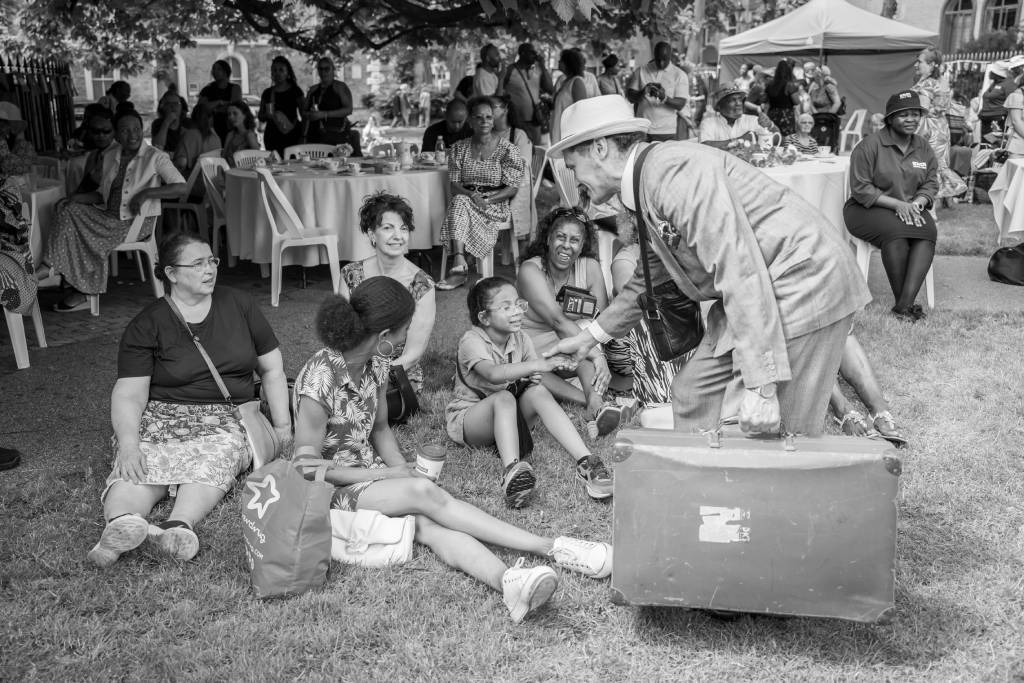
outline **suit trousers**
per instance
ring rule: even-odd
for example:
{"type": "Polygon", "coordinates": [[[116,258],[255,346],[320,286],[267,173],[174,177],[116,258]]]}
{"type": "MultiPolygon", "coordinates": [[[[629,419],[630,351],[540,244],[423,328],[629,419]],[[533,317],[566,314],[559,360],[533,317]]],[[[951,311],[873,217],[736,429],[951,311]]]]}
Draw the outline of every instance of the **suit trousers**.
{"type": "MultiPolygon", "coordinates": [[[[777,385],[783,432],[812,436],[821,436],[828,402],[839,368],[846,339],[851,329],[853,314],[816,331],[788,340],[786,346],[793,378],[777,385]]],[[[687,432],[716,428],[722,420],[737,416],[745,391],[739,369],[734,365],[731,352],[716,358],[712,355],[717,340],[706,337],[672,382],[672,394],[675,430],[687,432]]]]}

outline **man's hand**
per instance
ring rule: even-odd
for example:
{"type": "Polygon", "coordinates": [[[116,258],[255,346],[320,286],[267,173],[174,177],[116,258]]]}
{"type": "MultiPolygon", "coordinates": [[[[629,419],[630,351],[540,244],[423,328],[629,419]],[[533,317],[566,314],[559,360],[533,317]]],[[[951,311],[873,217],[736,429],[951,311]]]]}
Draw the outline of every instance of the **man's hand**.
{"type": "Polygon", "coordinates": [[[745,389],[739,413],[739,426],[745,432],[757,434],[762,433],[778,433],[780,426],[780,410],[777,395],[773,395],[769,398],[765,398],[755,389],[745,389]]]}
{"type": "Polygon", "coordinates": [[[597,343],[596,339],[592,335],[585,331],[581,331],[580,333],[572,337],[561,339],[554,347],[543,353],[543,357],[548,358],[559,354],[563,354],[570,357],[579,362],[585,359],[588,353],[597,343]]]}
{"type": "Polygon", "coordinates": [[[147,199],[146,190],[141,190],[129,199],[128,207],[132,215],[138,215],[143,203],[147,199]]]}

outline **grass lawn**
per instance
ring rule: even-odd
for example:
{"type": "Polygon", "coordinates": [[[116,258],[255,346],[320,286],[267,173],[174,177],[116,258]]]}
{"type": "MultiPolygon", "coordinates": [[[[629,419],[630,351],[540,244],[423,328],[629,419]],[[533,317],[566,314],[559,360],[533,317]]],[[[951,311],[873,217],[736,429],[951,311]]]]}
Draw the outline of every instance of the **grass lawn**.
{"type": "Polygon", "coordinates": [[[951,207],[938,209],[938,239],[935,253],[947,255],[980,256],[990,256],[998,247],[998,229],[994,220],[991,204],[956,204],[951,207]]]}
{"type": "MultiPolygon", "coordinates": [[[[116,337],[108,335],[50,350],[30,369],[2,377],[3,442],[28,454],[21,468],[0,474],[0,680],[336,679],[341,680],[744,680],[843,679],[882,680],[1003,680],[1024,678],[1024,479],[1021,466],[1024,438],[1020,345],[1024,315],[934,312],[926,322],[912,326],[896,323],[877,302],[859,318],[858,331],[912,443],[903,453],[895,622],[881,627],[827,620],[748,617],[723,622],[691,610],[614,606],[608,584],[564,572],[554,602],[517,627],[510,622],[500,596],[420,550],[410,564],[387,571],[334,566],[325,589],[285,601],[258,602],[250,596],[239,524],[239,487],[197,528],[202,547],[196,560],[179,567],[143,548],[127,555],[110,570],[98,570],[84,560],[102,527],[99,494],[109,470],[109,391],[115,377],[116,337]]],[[[498,496],[499,466],[490,451],[453,448],[441,481],[450,491],[505,519],[541,533],[611,540],[612,506],[590,501],[573,479],[563,454],[541,428],[535,432],[540,491],[532,507],[507,511],[498,496]]],[[[439,295],[439,320],[426,363],[429,376],[424,412],[398,434],[405,447],[417,440],[445,443],[442,421],[457,339],[467,325],[464,290],[439,295]]],[[[266,284],[252,285],[281,339],[290,376],[317,346],[309,326],[326,278],[318,289],[298,290],[287,281],[280,309],[269,309],[266,284]]],[[[500,551],[510,564],[517,556],[500,551]]]]}

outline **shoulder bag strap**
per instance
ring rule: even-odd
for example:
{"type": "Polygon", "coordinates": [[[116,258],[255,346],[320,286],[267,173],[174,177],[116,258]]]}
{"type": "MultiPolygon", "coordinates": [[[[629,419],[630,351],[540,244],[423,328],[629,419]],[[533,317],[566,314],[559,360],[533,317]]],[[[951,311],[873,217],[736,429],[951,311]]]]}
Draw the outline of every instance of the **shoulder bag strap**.
{"type": "Polygon", "coordinates": [[[458,376],[462,383],[473,392],[482,400],[487,398],[487,396],[484,392],[469,385],[461,369],[461,367],[457,356],[456,359],[456,368],[458,376]]]}
{"type": "Polygon", "coordinates": [[[532,92],[529,85],[529,81],[523,73],[521,69],[518,66],[514,68],[524,82],[524,86],[531,100],[532,107],[536,107],[536,101],[532,94],[532,92]]]}
{"type": "Polygon", "coordinates": [[[648,152],[652,150],[657,143],[650,145],[639,153],[634,164],[633,187],[636,206],[636,216],[638,232],[638,242],[641,247],[641,262],[643,267],[648,298],[652,297],[652,284],[650,276],[647,252],[649,248],[660,258],[669,276],[673,280],[680,291],[693,301],[701,301],[699,289],[671,255],[671,251],[658,234],[650,232],[645,220],[640,189],[640,182],[642,166],[648,152]]]}
{"type": "Polygon", "coordinates": [[[194,334],[178,308],[169,295],[165,295],[164,298],[175,316],[185,328],[208,367],[218,387],[227,403],[233,404],[230,394],[220,374],[217,370],[213,362],[195,334],[194,334]]]}

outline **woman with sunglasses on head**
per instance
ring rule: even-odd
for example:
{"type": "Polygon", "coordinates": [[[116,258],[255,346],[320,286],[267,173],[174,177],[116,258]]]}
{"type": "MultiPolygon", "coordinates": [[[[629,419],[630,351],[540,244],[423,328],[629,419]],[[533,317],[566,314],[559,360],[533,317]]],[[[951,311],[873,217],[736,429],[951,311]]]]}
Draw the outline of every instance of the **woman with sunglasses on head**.
{"type": "MultiPolygon", "coordinates": [[[[510,568],[487,547],[496,546],[551,559],[559,566],[597,579],[610,575],[612,554],[610,545],[571,538],[541,536],[508,524],[455,497],[427,478],[414,474],[414,463],[405,461],[387,418],[386,395],[390,362],[397,346],[403,345],[416,305],[407,288],[389,277],[370,277],[353,290],[349,298],[327,296],[316,315],[315,330],[324,345],[303,366],[296,379],[294,393],[297,410],[294,454],[302,466],[318,464],[323,459],[332,461],[324,479],[337,487],[331,507],[344,510],[374,510],[389,516],[415,515],[415,541],[430,548],[443,563],[462,571],[501,593],[515,623],[548,600],[557,586],[558,576],[549,566],[523,567],[523,559],[510,568]]],[[[310,466],[304,476],[312,479],[316,469],[310,466]]]]}
{"type": "MultiPolygon", "coordinates": [[[[575,208],[556,208],[540,221],[537,235],[528,248],[518,274],[517,287],[529,304],[523,320],[523,328],[540,355],[554,346],[562,339],[577,335],[608,303],[606,285],[601,267],[596,258],[596,240],[589,220],[582,210],[575,208]]],[[[622,406],[604,401],[604,393],[613,379],[602,347],[598,344],[571,374],[547,372],[542,375],[545,385],[557,399],[584,406],[584,416],[589,437],[595,439],[616,429],[624,416],[622,406]],[[567,382],[563,375],[578,377],[582,390],[567,382]]],[[[610,483],[610,476],[603,472],[593,476],[610,483]]]]}
{"type": "Polygon", "coordinates": [[[192,233],[173,233],[159,246],[157,275],[164,283],[167,296],[150,304],[129,323],[122,336],[118,354],[118,378],[111,396],[114,466],[101,497],[107,524],[88,558],[103,568],[147,540],[176,561],[190,560],[198,551],[200,541],[193,530],[235,484],[236,477],[250,466],[252,456],[240,423],[226,400],[192,338],[198,338],[224,381],[233,403],[251,401],[255,392],[253,373],[259,373],[277,435],[285,442],[291,438],[291,423],[283,361],[275,334],[250,295],[216,284],[219,260],[213,256],[209,245],[192,233]],[[166,494],[174,501],[167,520],[152,526],[145,517],[166,494]]]}
{"type": "Polygon", "coordinates": [[[298,144],[303,140],[300,118],[306,117],[304,94],[301,88],[297,85],[294,71],[288,59],[282,56],[275,56],[271,64],[271,77],[272,85],[262,92],[258,120],[266,123],[264,134],[264,149],[275,151],[283,158],[285,148],[298,144]]]}

